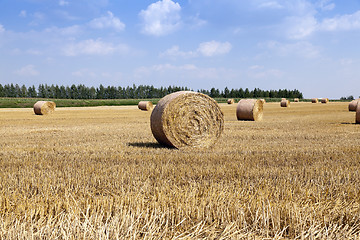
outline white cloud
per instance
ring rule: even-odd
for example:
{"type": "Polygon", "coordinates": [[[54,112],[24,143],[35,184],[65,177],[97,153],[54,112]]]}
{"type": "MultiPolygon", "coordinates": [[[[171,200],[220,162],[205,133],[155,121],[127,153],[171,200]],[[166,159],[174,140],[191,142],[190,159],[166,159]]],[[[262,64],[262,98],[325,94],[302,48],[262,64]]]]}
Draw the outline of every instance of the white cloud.
{"type": "Polygon", "coordinates": [[[334,9],[335,8],[335,4],[331,1],[333,0],[321,0],[317,2],[316,5],[318,7],[322,10],[325,11],[329,11],[334,9]]]}
{"type": "Polygon", "coordinates": [[[301,39],[305,38],[309,36],[314,32],[316,31],[317,27],[317,21],[314,16],[310,15],[296,17],[298,16],[296,16],[287,18],[287,26],[288,24],[287,33],[287,37],[291,39],[301,39]]]}
{"type": "Polygon", "coordinates": [[[91,39],[87,40],[85,40],[80,42],[67,45],[63,50],[63,54],[66,56],[88,55],[107,55],[116,54],[114,53],[122,54],[128,52],[128,47],[125,45],[121,44],[115,45],[111,43],[101,41],[100,39],[95,40],[91,39]]]}
{"type": "Polygon", "coordinates": [[[261,8],[266,8],[277,9],[281,9],[285,7],[278,2],[276,1],[269,1],[267,2],[262,3],[258,6],[261,8]]]}
{"type": "Polygon", "coordinates": [[[5,31],[5,29],[3,25],[1,23],[0,26],[0,33],[6,32],[5,31]]]}
{"type": "Polygon", "coordinates": [[[338,16],[337,16],[333,18],[328,18],[323,20],[320,25],[320,30],[328,31],[349,30],[356,30],[360,29],[360,11],[358,11],[353,14],[338,16]]]}
{"type": "Polygon", "coordinates": [[[25,66],[20,69],[16,71],[15,70],[15,74],[19,75],[20,76],[35,76],[39,75],[39,73],[35,68],[35,66],[30,64],[30,65],[25,66]]]}
{"type": "Polygon", "coordinates": [[[19,14],[20,17],[27,17],[27,13],[26,10],[22,10],[19,14]]]}
{"type": "Polygon", "coordinates": [[[201,20],[198,13],[196,16],[189,17],[189,22],[187,23],[191,28],[195,28],[203,26],[207,24],[207,21],[206,21],[202,19],[201,20]]]}
{"type": "Polygon", "coordinates": [[[166,35],[174,31],[180,27],[181,23],[181,17],[180,15],[181,7],[178,2],[177,4],[171,0],[163,0],[150,4],[146,10],[142,10],[139,14],[143,21],[143,25],[142,32],[146,34],[158,36],[166,35]]]}
{"type": "Polygon", "coordinates": [[[114,16],[112,12],[108,11],[107,14],[107,16],[105,16],[98,18],[92,20],[89,24],[92,28],[101,29],[107,28],[111,28],[117,31],[121,31],[125,29],[125,24],[121,22],[119,18],[115,17],[114,16]]]}
{"type": "Polygon", "coordinates": [[[164,52],[159,55],[162,57],[172,57],[170,58],[179,57],[188,58],[197,57],[201,55],[206,57],[210,57],[218,55],[226,54],[227,53],[231,50],[232,46],[229,42],[225,42],[223,43],[215,41],[211,41],[209,42],[204,42],[199,44],[199,46],[196,51],[191,51],[185,52],[180,50],[179,46],[176,45],[168,49],[164,52]]]}
{"type": "Polygon", "coordinates": [[[77,71],[71,73],[72,76],[79,77],[88,77],[93,78],[97,77],[97,74],[92,71],[92,70],[85,68],[83,69],[81,69],[77,71]]]}
{"type": "Polygon", "coordinates": [[[265,67],[264,66],[254,65],[249,67],[247,74],[250,78],[259,79],[276,78],[281,78],[284,74],[283,72],[277,69],[265,69],[265,67]]]}
{"type": "Polygon", "coordinates": [[[45,33],[53,34],[57,35],[68,36],[72,36],[80,34],[83,30],[81,26],[77,25],[73,25],[73,26],[63,28],[53,27],[47,28],[45,29],[45,33]]]}
{"type": "Polygon", "coordinates": [[[29,23],[32,26],[36,26],[43,22],[45,19],[45,15],[43,13],[39,12],[35,12],[32,16],[33,17],[33,21],[29,23]]]}
{"type": "Polygon", "coordinates": [[[220,55],[228,53],[231,50],[232,46],[229,42],[225,42],[223,43],[215,41],[211,41],[209,42],[204,42],[200,44],[198,49],[197,51],[201,53],[203,55],[209,57],[217,55],[220,55]]]}
{"type": "Polygon", "coordinates": [[[274,54],[285,57],[288,56],[295,56],[307,58],[315,58],[320,56],[320,52],[319,49],[310,43],[305,41],[289,44],[283,44],[275,41],[272,41],[267,43],[265,45],[266,49],[267,48],[274,54]]]}
{"type": "Polygon", "coordinates": [[[69,5],[69,2],[64,0],[60,0],[59,3],[60,6],[65,6],[69,5]]]}

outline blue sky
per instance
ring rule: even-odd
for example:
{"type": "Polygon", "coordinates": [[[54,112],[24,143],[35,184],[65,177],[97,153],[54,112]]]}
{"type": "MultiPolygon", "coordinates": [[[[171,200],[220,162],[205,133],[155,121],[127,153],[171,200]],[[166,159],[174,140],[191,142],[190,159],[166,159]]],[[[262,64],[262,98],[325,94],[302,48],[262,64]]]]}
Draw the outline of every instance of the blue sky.
{"type": "Polygon", "coordinates": [[[28,85],[49,84],[70,85],[74,83],[90,86],[107,85],[122,86],[146,84],[158,87],[172,85],[189,87],[193,89],[228,88],[295,89],[303,91],[305,98],[320,97],[338,98],[349,95],[360,96],[360,1],[312,0],[165,0],[158,1],[144,0],[129,1],[121,0],[0,0],[0,84],[15,83],[28,85]]]}

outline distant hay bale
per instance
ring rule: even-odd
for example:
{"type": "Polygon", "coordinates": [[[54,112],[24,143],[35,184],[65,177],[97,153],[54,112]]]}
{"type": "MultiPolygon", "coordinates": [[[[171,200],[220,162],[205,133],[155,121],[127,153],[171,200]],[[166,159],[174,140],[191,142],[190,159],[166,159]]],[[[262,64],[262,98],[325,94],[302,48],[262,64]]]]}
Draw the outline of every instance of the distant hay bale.
{"type": "Polygon", "coordinates": [[[321,101],[321,103],[328,103],[329,101],[329,99],[327,98],[322,98],[321,101]]]}
{"type": "Polygon", "coordinates": [[[360,124],[360,104],[357,104],[356,111],[355,123],[358,124],[360,124]]]}
{"type": "Polygon", "coordinates": [[[34,113],[37,115],[45,115],[53,113],[55,111],[56,105],[54,102],[50,101],[38,101],[33,105],[34,113]]]}
{"type": "Polygon", "coordinates": [[[312,98],[311,102],[312,100],[312,103],[318,103],[318,98],[312,98]]]}
{"type": "Polygon", "coordinates": [[[286,98],[281,98],[281,101],[286,100],[286,98]]]}
{"type": "Polygon", "coordinates": [[[349,103],[348,107],[349,111],[356,111],[356,108],[360,99],[355,99],[357,100],[353,100],[349,103]]]}
{"type": "Polygon", "coordinates": [[[280,106],[283,107],[290,107],[290,101],[285,99],[286,100],[282,100],[280,103],[280,106]]]}
{"type": "Polygon", "coordinates": [[[138,103],[138,107],[140,110],[147,111],[151,111],[153,109],[153,105],[151,101],[141,101],[138,103]]]}
{"type": "Polygon", "coordinates": [[[228,99],[227,102],[229,104],[234,104],[235,102],[235,100],[233,99],[228,99]]]}
{"type": "Polygon", "coordinates": [[[236,111],[236,115],[238,120],[261,121],[263,117],[263,103],[261,100],[253,99],[243,99],[238,102],[238,103],[236,111]]]}
{"type": "Polygon", "coordinates": [[[186,148],[207,148],[211,146],[217,141],[224,129],[224,116],[219,106],[215,100],[205,94],[189,91],[180,91],[168,95],[162,98],[157,104],[152,112],[150,120],[152,133],[155,138],[160,144],[181,149],[186,148]]]}
{"type": "Polygon", "coordinates": [[[299,98],[294,98],[294,102],[299,102],[299,98]]]}

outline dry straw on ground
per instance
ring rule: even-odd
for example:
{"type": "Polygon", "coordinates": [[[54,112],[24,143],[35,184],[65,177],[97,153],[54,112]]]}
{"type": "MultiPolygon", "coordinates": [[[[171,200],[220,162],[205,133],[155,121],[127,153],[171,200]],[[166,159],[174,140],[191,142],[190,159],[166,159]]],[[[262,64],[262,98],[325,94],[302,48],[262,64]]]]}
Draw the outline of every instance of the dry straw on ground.
{"type": "Polygon", "coordinates": [[[318,103],[318,98],[312,98],[312,103],[318,103]]]}
{"type": "Polygon", "coordinates": [[[44,115],[52,113],[55,111],[56,105],[54,102],[50,101],[39,101],[35,103],[33,107],[35,115],[44,115]]]}
{"type": "Polygon", "coordinates": [[[166,96],[160,100],[154,109],[151,116],[151,129],[154,136],[160,144],[177,148],[207,148],[211,146],[217,141],[224,129],[224,115],[215,100],[208,96],[203,94],[190,91],[180,91],[166,96]]]}
{"type": "Polygon", "coordinates": [[[138,103],[138,107],[140,110],[147,111],[151,111],[153,109],[153,105],[151,101],[141,101],[138,103]]]}
{"type": "Polygon", "coordinates": [[[348,107],[349,111],[356,111],[356,108],[358,104],[359,99],[354,99],[356,100],[352,100],[349,104],[348,107]]]}
{"type": "Polygon", "coordinates": [[[243,99],[238,102],[238,103],[236,111],[236,115],[238,120],[261,121],[263,117],[263,103],[261,100],[253,99],[243,99]]]}
{"type": "Polygon", "coordinates": [[[283,107],[289,107],[290,105],[290,101],[285,99],[286,100],[282,100],[280,103],[280,106],[283,107]]]}
{"type": "Polygon", "coordinates": [[[321,103],[328,103],[329,101],[329,99],[327,98],[322,98],[321,101],[321,103]]]}
{"type": "Polygon", "coordinates": [[[294,98],[294,102],[299,102],[299,98],[294,98]]]}
{"type": "Polygon", "coordinates": [[[235,103],[234,99],[228,99],[227,102],[229,104],[234,104],[235,103]]]}

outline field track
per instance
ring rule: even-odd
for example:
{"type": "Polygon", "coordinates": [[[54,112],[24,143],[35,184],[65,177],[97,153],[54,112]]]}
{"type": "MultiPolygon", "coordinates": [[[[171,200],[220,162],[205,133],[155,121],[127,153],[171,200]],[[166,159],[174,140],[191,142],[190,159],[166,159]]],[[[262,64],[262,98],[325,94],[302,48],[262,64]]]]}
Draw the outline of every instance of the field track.
{"type": "Polygon", "coordinates": [[[153,137],[150,128],[150,112],[140,111],[136,106],[57,108],[52,115],[36,116],[32,109],[0,109],[0,239],[54,239],[230,239],[295,239],[360,239],[360,125],[355,124],[355,112],[348,112],[348,102],[331,102],[326,104],[292,103],[289,108],[281,108],[279,103],[265,103],[262,122],[236,121],[236,105],[220,104],[225,116],[225,131],[213,148],[193,151],[182,151],[161,147],[153,137]]]}

